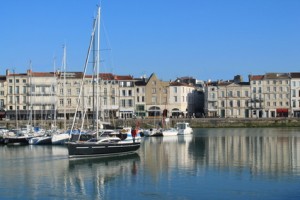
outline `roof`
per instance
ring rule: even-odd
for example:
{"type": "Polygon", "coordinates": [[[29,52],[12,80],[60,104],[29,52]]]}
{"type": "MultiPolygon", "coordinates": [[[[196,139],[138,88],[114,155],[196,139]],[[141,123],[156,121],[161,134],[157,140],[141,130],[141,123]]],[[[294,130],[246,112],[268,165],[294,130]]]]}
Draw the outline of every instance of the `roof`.
{"type": "Polygon", "coordinates": [[[265,75],[265,79],[289,79],[290,77],[288,73],[266,73],[265,75]]]}
{"type": "Polygon", "coordinates": [[[250,75],[249,78],[250,82],[252,80],[263,80],[264,79],[264,75],[250,75]]]}
{"type": "Polygon", "coordinates": [[[293,78],[300,78],[300,72],[292,72],[291,74],[290,72],[290,77],[293,78]]]}

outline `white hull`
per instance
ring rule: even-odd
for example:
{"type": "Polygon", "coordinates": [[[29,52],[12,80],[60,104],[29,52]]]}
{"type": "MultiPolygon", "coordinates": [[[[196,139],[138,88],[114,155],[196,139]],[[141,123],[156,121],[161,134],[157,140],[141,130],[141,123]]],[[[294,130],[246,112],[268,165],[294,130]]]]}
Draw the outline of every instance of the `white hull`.
{"type": "Polygon", "coordinates": [[[64,144],[69,141],[70,135],[66,133],[61,133],[63,134],[55,134],[53,135],[51,140],[53,145],[60,144],[64,144]]]}
{"type": "Polygon", "coordinates": [[[174,136],[178,135],[178,130],[176,129],[166,129],[162,131],[163,136],[174,136]]]}

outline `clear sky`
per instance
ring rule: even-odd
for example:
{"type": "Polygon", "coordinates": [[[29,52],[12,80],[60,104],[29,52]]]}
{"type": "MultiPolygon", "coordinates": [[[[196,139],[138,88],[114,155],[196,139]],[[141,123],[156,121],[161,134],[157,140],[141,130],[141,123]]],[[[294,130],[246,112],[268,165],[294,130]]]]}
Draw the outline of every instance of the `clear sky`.
{"type": "MultiPolygon", "coordinates": [[[[166,81],[184,76],[190,76],[202,80],[232,79],[234,75],[241,74],[246,81],[249,74],[263,74],[267,72],[300,72],[300,0],[102,0],[101,5],[102,9],[101,46],[102,65],[100,71],[123,75],[132,75],[136,77],[144,75],[150,76],[154,72],[161,79],[166,81]]],[[[19,74],[27,71],[31,59],[33,72],[54,71],[54,57],[58,69],[62,62],[63,44],[67,44],[67,71],[82,71],[85,60],[92,28],[92,22],[99,4],[100,0],[0,0],[0,74],[4,75],[6,69],[14,70],[19,74]]]]}

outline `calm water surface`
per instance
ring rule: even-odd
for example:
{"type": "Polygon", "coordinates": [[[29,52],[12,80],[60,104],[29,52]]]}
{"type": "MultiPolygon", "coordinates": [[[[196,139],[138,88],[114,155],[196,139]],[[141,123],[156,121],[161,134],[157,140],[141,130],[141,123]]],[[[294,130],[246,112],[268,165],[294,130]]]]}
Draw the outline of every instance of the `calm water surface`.
{"type": "Polygon", "coordinates": [[[263,129],[195,129],[193,135],[158,138],[144,138],[140,150],[135,154],[124,157],[105,159],[85,159],[69,160],[67,156],[67,148],[63,146],[0,146],[0,199],[300,199],[300,131],[295,128],[265,128],[263,129]]]}

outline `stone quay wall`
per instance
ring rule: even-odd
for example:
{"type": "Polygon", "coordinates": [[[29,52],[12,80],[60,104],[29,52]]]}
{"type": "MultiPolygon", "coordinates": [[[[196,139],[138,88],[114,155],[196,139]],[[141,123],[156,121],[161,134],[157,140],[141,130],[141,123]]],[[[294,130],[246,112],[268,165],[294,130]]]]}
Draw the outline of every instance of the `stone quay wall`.
{"type": "MultiPolygon", "coordinates": [[[[174,127],[177,122],[189,122],[191,127],[196,128],[240,128],[263,127],[300,127],[300,118],[262,118],[254,119],[250,118],[246,119],[234,118],[171,118],[167,124],[168,127],[174,127]]],[[[162,126],[162,119],[156,118],[147,118],[143,119],[125,119],[127,120],[119,119],[112,120],[110,124],[114,127],[135,126],[139,126],[142,128],[149,128],[153,127],[162,126]]],[[[36,120],[33,125],[46,129],[50,129],[53,124],[53,120],[36,120]]],[[[12,120],[13,121],[0,121],[0,127],[5,127],[9,129],[16,128],[16,121],[12,120]]],[[[58,128],[63,129],[64,125],[64,120],[57,120],[56,124],[58,128]]],[[[24,127],[29,121],[21,121],[17,121],[18,127],[24,127]]],[[[71,128],[72,120],[67,120],[67,128],[71,128]]],[[[91,128],[92,125],[89,121],[89,125],[86,121],[84,128],[91,128]]],[[[79,120],[75,128],[81,127],[81,123],[79,120]]]]}

